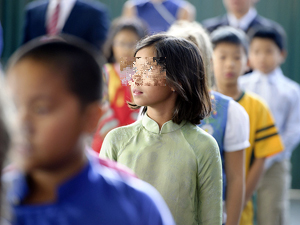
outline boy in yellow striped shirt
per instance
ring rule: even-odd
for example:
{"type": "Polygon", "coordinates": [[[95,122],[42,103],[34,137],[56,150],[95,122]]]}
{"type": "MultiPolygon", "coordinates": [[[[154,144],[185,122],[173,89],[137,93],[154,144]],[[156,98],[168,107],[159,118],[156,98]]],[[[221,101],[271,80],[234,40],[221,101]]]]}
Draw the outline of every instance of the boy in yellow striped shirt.
{"type": "Polygon", "coordinates": [[[254,191],[262,174],[266,157],[268,157],[277,153],[283,151],[283,145],[270,111],[267,106],[260,97],[252,93],[240,91],[238,84],[238,77],[244,73],[247,67],[247,59],[248,45],[246,36],[243,32],[231,27],[222,27],[213,32],[211,35],[213,46],[213,66],[216,84],[215,88],[221,93],[231,97],[241,104],[248,113],[250,122],[250,146],[246,150],[245,166],[246,176],[246,191],[244,204],[244,208],[239,225],[253,225],[253,207],[251,198],[254,191]]]}

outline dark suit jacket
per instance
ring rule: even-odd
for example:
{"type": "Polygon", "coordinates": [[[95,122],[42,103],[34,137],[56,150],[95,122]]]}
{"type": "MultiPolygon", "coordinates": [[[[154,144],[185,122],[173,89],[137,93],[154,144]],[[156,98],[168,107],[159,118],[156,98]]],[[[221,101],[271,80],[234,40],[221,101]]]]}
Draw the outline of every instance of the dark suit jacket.
{"type": "MultiPolygon", "coordinates": [[[[225,15],[216,17],[215,18],[211,18],[203,21],[202,24],[210,33],[219,27],[224,26],[229,26],[228,18],[226,14],[225,15]]],[[[257,26],[270,27],[274,27],[280,29],[284,29],[279,24],[274,21],[270,20],[259,15],[257,15],[250,24],[246,31],[244,31],[248,34],[257,26]]]]}
{"type": "MultiPolygon", "coordinates": [[[[67,34],[76,36],[90,43],[95,46],[99,49],[101,48],[106,38],[109,26],[109,20],[107,10],[103,4],[94,2],[80,0],[76,0],[73,8],[70,13],[62,30],[62,32],[67,34]]],[[[27,6],[26,10],[26,14],[24,30],[23,43],[25,43],[37,37],[47,34],[46,23],[46,14],[49,1],[34,1],[27,6]]]]}

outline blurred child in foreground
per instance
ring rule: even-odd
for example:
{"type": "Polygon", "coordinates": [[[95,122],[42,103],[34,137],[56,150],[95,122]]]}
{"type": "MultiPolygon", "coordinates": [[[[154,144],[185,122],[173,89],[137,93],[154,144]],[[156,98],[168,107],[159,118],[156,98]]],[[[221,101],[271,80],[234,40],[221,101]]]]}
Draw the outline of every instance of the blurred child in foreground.
{"type": "Polygon", "coordinates": [[[13,218],[12,223],[16,225],[49,224],[57,225],[136,224],[173,224],[171,215],[164,202],[157,192],[147,184],[122,172],[118,172],[103,165],[98,158],[88,152],[85,146],[85,138],[93,132],[102,113],[99,106],[102,90],[101,70],[92,52],[80,42],[69,39],[61,40],[53,39],[51,40],[36,40],[24,46],[11,58],[7,72],[8,82],[16,104],[22,137],[18,148],[14,149],[15,168],[5,174],[6,180],[11,186],[8,199],[12,207],[13,218]]]}

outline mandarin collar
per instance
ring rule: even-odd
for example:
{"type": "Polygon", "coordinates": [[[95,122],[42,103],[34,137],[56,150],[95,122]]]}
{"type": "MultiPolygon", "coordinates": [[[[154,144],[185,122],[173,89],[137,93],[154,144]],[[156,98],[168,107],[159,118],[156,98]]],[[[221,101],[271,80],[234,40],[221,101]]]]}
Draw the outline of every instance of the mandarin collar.
{"type": "Polygon", "coordinates": [[[186,121],[184,120],[179,124],[174,123],[172,120],[170,120],[163,124],[163,125],[159,131],[159,126],[157,122],[156,122],[152,119],[146,114],[145,114],[142,119],[142,124],[144,128],[150,132],[157,134],[164,134],[169,133],[175,131],[179,129],[186,124],[186,121]]]}

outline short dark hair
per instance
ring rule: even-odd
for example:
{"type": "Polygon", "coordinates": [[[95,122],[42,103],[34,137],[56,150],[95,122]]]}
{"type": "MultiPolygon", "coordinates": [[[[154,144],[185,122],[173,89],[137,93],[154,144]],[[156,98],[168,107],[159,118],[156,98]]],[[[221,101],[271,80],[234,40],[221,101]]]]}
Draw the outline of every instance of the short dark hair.
{"type": "Polygon", "coordinates": [[[147,25],[141,20],[137,18],[132,19],[134,18],[119,17],[113,21],[109,31],[108,37],[106,42],[104,46],[104,55],[108,63],[114,63],[116,62],[113,51],[113,42],[115,37],[120,31],[127,30],[134,31],[132,32],[136,33],[139,38],[139,40],[146,36],[148,34],[147,29],[147,25]]]}
{"type": "Polygon", "coordinates": [[[281,51],[286,49],[286,34],[283,28],[279,27],[263,27],[259,26],[261,27],[256,27],[250,35],[250,43],[252,42],[254,38],[260,38],[269,39],[273,41],[278,47],[281,51]]]}
{"type": "Polygon", "coordinates": [[[84,42],[73,37],[65,36],[61,38],[44,39],[38,38],[26,44],[15,53],[10,60],[8,65],[8,69],[25,59],[32,59],[35,61],[43,63],[50,68],[61,72],[54,75],[60,76],[64,76],[71,92],[76,96],[77,96],[82,106],[84,107],[89,104],[96,101],[100,101],[102,97],[102,79],[101,66],[96,54],[91,47],[84,42]]]}
{"type": "MultiPolygon", "coordinates": [[[[182,38],[178,38],[164,34],[156,34],[140,41],[137,45],[135,54],[142,49],[148,47],[153,47],[156,51],[156,55],[160,60],[165,58],[165,62],[162,60],[157,61],[159,65],[166,68],[166,77],[167,85],[173,88],[177,92],[178,96],[176,101],[172,119],[174,122],[178,124],[185,120],[189,121],[193,124],[200,124],[200,121],[210,114],[211,110],[211,103],[204,66],[200,51],[195,44],[182,38]]],[[[129,107],[133,109],[141,108],[141,107],[133,103],[128,103],[129,107]]],[[[146,114],[147,107],[144,107],[142,114],[146,114]]]]}
{"type": "Polygon", "coordinates": [[[237,45],[242,46],[245,51],[246,55],[248,54],[248,49],[249,45],[248,38],[244,32],[235,28],[228,26],[224,26],[217,29],[211,33],[211,40],[213,45],[213,49],[215,49],[218,44],[223,43],[229,43],[237,45]]]}

